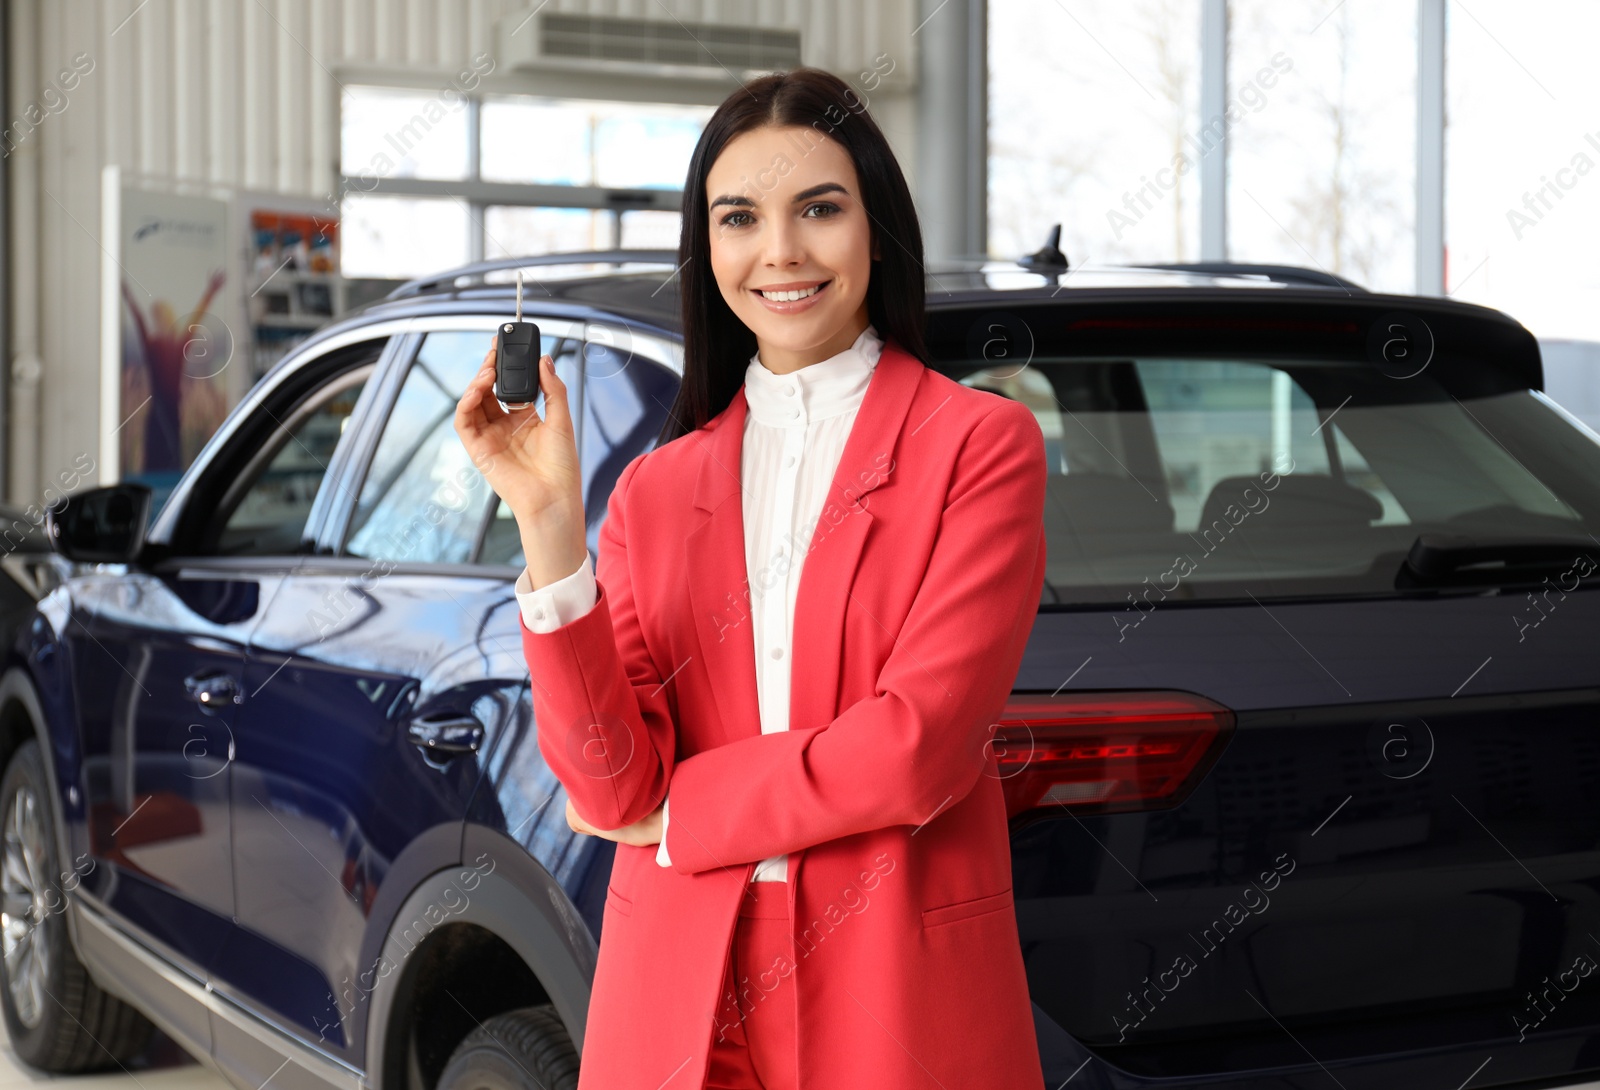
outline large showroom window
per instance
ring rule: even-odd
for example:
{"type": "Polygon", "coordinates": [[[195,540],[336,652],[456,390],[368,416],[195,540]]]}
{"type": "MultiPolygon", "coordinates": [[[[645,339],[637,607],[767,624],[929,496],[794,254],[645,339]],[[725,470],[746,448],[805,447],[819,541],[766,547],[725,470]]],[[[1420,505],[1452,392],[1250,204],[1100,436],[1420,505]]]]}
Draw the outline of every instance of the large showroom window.
{"type": "Polygon", "coordinates": [[[988,254],[1002,260],[1037,250],[1051,224],[1062,223],[1062,247],[1071,263],[1219,261],[1293,265],[1343,276],[1375,291],[1439,294],[1500,309],[1523,323],[1545,343],[1546,362],[1570,368],[1592,392],[1593,341],[1600,339],[1600,276],[1587,241],[1600,236],[1600,129],[1595,118],[1591,54],[1600,34],[1600,4],[1592,0],[1509,0],[1078,0],[1065,4],[988,4],[988,254]],[[1224,171],[1210,155],[1224,147],[1224,171]]]}
{"type": "Polygon", "coordinates": [[[1446,25],[1445,287],[1452,297],[1510,312],[1543,337],[1600,340],[1600,273],[1593,242],[1600,239],[1600,113],[1596,109],[1593,50],[1600,39],[1600,5],[1590,0],[1549,0],[1534,7],[1508,0],[1476,0],[1448,5],[1446,25]]]}
{"type": "Polygon", "coordinates": [[[1244,107],[1229,133],[1227,204],[1228,257],[1233,261],[1296,265],[1344,276],[1377,291],[1412,292],[1415,276],[1417,6],[1415,0],[1347,0],[1336,7],[1318,0],[1228,0],[1228,96],[1244,107]]]}
{"type": "Polygon", "coordinates": [[[1071,262],[1199,261],[1199,172],[1181,162],[1186,155],[1194,164],[1210,148],[1199,126],[1199,4],[1188,0],[1091,0],[1070,5],[990,3],[989,8],[989,252],[1012,258],[1038,249],[1053,223],[1062,223],[1062,248],[1071,262]]]}
{"type": "Polygon", "coordinates": [[[436,92],[348,85],[341,96],[342,270],[345,276],[390,278],[421,275],[477,259],[575,249],[676,248],[680,189],[691,151],[713,107],[551,99],[525,95],[483,95],[442,100],[436,92]]]}

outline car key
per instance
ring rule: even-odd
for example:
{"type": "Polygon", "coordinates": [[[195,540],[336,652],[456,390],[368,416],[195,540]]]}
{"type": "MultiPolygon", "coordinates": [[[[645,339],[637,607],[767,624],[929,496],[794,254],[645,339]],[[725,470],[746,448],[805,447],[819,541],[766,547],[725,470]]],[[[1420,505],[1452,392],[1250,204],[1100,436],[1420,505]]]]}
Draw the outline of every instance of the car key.
{"type": "Polygon", "coordinates": [[[540,331],[536,324],[522,321],[523,275],[518,269],[517,285],[516,318],[514,322],[500,324],[497,334],[495,396],[505,407],[526,407],[534,402],[539,392],[540,331]]]}

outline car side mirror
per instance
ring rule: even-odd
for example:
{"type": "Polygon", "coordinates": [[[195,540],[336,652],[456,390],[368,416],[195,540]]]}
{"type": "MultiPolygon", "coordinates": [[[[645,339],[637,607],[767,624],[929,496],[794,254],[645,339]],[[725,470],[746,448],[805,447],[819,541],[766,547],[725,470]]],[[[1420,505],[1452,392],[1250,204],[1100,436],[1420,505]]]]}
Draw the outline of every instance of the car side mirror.
{"type": "Polygon", "coordinates": [[[152,494],[150,486],[130,482],[82,491],[68,496],[64,506],[46,509],[46,532],[54,550],[71,561],[131,563],[142,550],[152,494]]]}

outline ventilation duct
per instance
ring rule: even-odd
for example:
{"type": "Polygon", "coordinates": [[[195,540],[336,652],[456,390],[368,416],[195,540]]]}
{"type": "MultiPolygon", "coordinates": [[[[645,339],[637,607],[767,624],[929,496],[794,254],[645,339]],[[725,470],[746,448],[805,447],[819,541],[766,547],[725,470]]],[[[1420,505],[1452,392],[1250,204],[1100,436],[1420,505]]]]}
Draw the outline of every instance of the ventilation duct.
{"type": "Polygon", "coordinates": [[[739,25],[648,20],[562,12],[536,11],[532,14],[517,12],[502,18],[498,25],[499,56],[511,69],[538,70],[610,71],[652,75],[726,76],[791,68],[801,64],[800,30],[739,25]]]}

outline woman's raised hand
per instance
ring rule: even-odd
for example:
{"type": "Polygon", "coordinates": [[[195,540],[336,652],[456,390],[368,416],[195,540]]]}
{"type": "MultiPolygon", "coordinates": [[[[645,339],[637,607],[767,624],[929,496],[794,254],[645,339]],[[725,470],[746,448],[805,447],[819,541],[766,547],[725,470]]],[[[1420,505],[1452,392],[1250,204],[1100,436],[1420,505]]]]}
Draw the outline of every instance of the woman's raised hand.
{"type": "Polygon", "coordinates": [[[548,355],[539,357],[539,385],[545,397],[545,414],[542,420],[532,404],[512,412],[502,408],[494,394],[496,346],[492,341],[482,367],[469,384],[457,406],[453,424],[468,453],[493,490],[507,503],[518,523],[533,587],[538,588],[577,570],[587,554],[579,461],[566,388],[548,355]]]}

